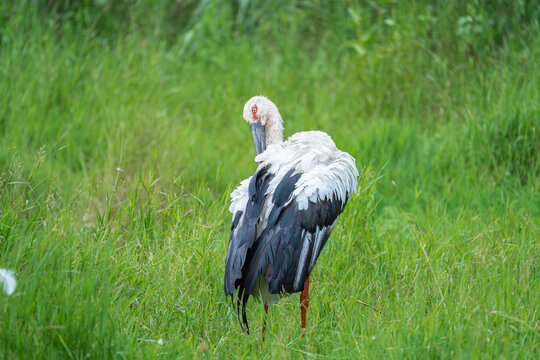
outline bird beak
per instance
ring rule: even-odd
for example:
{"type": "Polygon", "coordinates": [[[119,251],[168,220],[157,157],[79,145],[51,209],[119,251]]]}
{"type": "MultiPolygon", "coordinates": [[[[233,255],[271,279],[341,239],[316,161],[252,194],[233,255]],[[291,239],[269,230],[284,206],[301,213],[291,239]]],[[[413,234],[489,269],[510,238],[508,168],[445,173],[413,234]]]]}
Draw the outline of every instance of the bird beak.
{"type": "Polygon", "coordinates": [[[255,122],[250,125],[252,133],[256,154],[258,155],[265,151],[266,147],[266,143],[265,126],[260,124],[260,122],[255,122]]]}

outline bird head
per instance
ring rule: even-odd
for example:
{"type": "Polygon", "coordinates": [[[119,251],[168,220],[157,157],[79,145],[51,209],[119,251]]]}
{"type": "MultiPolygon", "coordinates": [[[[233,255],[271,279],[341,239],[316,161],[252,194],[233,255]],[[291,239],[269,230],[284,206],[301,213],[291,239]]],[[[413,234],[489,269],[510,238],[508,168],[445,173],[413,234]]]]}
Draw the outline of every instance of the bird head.
{"type": "Polygon", "coordinates": [[[282,140],[282,135],[283,129],[281,116],[275,104],[267,98],[263,96],[255,96],[246,102],[243,112],[243,116],[250,126],[257,155],[261,154],[266,149],[266,145],[277,142],[282,140]]]}

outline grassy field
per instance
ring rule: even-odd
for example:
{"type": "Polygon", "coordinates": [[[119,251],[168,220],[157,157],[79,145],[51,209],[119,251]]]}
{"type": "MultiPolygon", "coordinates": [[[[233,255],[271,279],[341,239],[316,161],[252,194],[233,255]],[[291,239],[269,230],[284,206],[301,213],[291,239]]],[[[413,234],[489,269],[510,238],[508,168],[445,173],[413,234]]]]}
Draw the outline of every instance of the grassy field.
{"type": "Polygon", "coordinates": [[[537,358],[540,354],[540,8],[534,1],[408,2],[288,2],[234,1],[228,5],[212,1],[27,1],[2,1],[0,11],[0,268],[13,269],[19,284],[13,296],[0,295],[0,358],[9,358],[389,358],[537,358]],[[269,309],[266,342],[260,343],[262,305],[251,301],[248,311],[252,335],[242,333],[233,307],[223,293],[223,273],[230,225],[229,194],[240,181],[254,173],[256,166],[250,131],[241,116],[245,100],[263,93],[278,105],[285,121],[286,137],[300,130],[320,129],[331,135],[338,146],[355,157],[361,176],[358,192],[345,209],[313,273],[306,336],[302,340],[297,296],[269,309]]]}

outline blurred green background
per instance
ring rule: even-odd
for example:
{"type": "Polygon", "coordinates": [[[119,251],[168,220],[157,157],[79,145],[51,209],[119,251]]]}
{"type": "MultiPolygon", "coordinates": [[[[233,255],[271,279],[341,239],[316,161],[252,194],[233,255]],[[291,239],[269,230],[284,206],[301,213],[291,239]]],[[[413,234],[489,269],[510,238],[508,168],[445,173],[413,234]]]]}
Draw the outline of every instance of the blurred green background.
{"type": "Polygon", "coordinates": [[[14,269],[20,285],[11,298],[0,294],[0,354],[12,358],[255,357],[408,358],[484,357],[532,358],[539,350],[540,216],[540,7],[537,1],[298,1],[82,0],[4,1],[0,5],[0,266],[14,269]],[[270,308],[267,340],[260,353],[260,305],[251,304],[249,315],[256,335],[241,334],[233,309],[221,290],[230,219],[228,194],[256,169],[250,132],[241,115],[245,100],[262,93],[273,100],[284,117],[285,137],[302,130],[320,129],[331,135],[339,148],[355,156],[361,176],[358,194],[348,205],[315,269],[306,338],[300,339],[296,298],[270,308]],[[362,306],[357,299],[382,309],[384,316],[362,306]]]}

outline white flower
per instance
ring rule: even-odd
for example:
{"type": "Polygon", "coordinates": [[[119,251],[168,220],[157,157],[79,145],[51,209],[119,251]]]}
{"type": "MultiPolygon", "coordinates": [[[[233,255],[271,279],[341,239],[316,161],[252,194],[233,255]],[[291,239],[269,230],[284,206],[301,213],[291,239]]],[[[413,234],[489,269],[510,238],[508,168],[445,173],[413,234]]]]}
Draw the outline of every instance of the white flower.
{"type": "Polygon", "coordinates": [[[11,295],[14,291],[16,287],[16,281],[11,270],[4,269],[0,269],[0,284],[4,283],[3,284],[3,288],[4,292],[8,295],[11,295]]]}
{"type": "Polygon", "coordinates": [[[154,343],[157,343],[159,345],[164,345],[165,341],[162,339],[161,338],[157,340],[151,339],[147,339],[139,338],[138,341],[154,343]]]}

